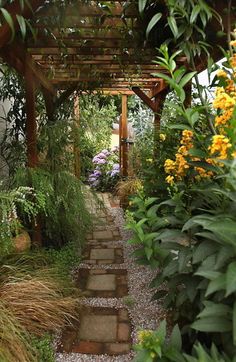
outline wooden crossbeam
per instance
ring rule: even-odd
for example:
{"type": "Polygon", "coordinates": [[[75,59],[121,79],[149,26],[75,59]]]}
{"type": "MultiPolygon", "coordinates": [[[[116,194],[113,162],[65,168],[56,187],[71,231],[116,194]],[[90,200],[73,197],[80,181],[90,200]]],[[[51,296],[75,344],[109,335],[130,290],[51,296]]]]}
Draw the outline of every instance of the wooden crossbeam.
{"type": "Polygon", "coordinates": [[[23,43],[20,43],[15,41],[11,45],[7,45],[0,49],[0,56],[18,71],[22,75],[24,71],[23,68],[28,67],[32,71],[35,78],[38,83],[46,89],[53,94],[55,94],[55,90],[53,86],[43,73],[40,68],[35,62],[32,57],[27,51],[23,43]]]}
{"type": "Polygon", "coordinates": [[[155,112],[157,111],[157,107],[155,102],[151,100],[152,99],[138,87],[134,86],[136,87],[132,87],[133,92],[150,108],[153,112],[155,112]]]}

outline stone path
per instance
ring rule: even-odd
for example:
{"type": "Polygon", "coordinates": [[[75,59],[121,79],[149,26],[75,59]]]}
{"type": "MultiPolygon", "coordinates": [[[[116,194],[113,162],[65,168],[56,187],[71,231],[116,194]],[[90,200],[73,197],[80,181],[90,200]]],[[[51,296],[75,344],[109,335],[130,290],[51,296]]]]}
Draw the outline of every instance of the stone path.
{"type": "MultiPolygon", "coordinates": [[[[119,230],[114,224],[112,216],[108,212],[108,208],[115,206],[114,203],[111,205],[107,195],[102,195],[102,200],[106,208],[97,208],[97,204],[91,205],[91,211],[95,214],[95,218],[93,229],[87,236],[87,245],[83,255],[83,261],[75,277],[77,285],[86,298],[95,298],[98,303],[100,298],[125,298],[128,294],[127,270],[124,267],[123,249],[119,241],[121,237],[119,230]]],[[[111,356],[122,355],[129,353],[131,349],[131,324],[128,312],[126,308],[98,307],[92,307],[85,304],[81,308],[79,319],[78,323],[66,329],[63,333],[58,352],[70,352],[83,354],[100,355],[106,354],[111,356]]]]}

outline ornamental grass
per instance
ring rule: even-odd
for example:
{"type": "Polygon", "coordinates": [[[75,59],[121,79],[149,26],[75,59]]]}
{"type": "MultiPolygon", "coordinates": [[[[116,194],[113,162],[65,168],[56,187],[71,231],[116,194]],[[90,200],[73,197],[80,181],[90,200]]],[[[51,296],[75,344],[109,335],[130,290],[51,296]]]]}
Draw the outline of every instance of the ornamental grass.
{"type": "Polygon", "coordinates": [[[55,267],[51,269],[43,267],[34,270],[31,261],[26,259],[22,262],[18,263],[0,266],[0,337],[0,361],[9,362],[38,362],[37,353],[31,345],[31,336],[42,336],[47,332],[55,332],[67,325],[76,319],[76,315],[78,311],[78,299],[70,297],[68,291],[71,287],[64,292],[63,285],[65,284],[65,280],[61,282],[60,277],[57,275],[55,267]]]}

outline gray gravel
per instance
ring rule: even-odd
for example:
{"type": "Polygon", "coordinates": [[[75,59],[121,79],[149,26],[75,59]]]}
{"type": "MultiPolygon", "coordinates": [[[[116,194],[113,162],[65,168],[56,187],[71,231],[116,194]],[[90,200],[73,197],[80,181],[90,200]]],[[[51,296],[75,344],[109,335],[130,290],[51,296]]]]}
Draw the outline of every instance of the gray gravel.
{"type": "MultiPolygon", "coordinates": [[[[137,332],[141,329],[146,329],[153,330],[157,328],[161,320],[166,317],[166,313],[161,304],[156,301],[151,301],[151,299],[153,292],[149,287],[150,282],[156,274],[156,272],[147,267],[135,264],[134,260],[131,255],[134,250],[134,246],[127,243],[127,240],[131,237],[131,233],[124,229],[124,221],[123,210],[119,208],[109,208],[109,212],[114,218],[114,222],[117,227],[119,227],[122,238],[122,240],[114,243],[119,243],[119,246],[123,244],[124,254],[124,264],[120,265],[109,265],[99,266],[99,268],[109,269],[110,268],[114,269],[117,268],[127,269],[128,273],[129,296],[120,299],[114,298],[82,298],[82,304],[92,306],[113,307],[117,309],[123,307],[127,308],[130,316],[133,328],[132,333],[132,341],[134,345],[137,341],[137,332]]],[[[69,353],[57,354],[56,361],[59,362],[127,362],[132,361],[135,352],[130,352],[129,354],[115,357],[104,355],[95,356],[76,353],[69,353]]],[[[96,265],[81,264],[78,268],[96,268],[96,265]]]]}

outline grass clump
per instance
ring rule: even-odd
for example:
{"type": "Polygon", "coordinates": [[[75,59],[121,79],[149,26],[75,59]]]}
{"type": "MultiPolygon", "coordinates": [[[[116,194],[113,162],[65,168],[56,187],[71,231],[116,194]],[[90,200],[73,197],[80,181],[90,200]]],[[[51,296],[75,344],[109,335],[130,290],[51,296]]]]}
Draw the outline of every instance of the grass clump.
{"type": "Polygon", "coordinates": [[[9,362],[46,362],[54,361],[52,352],[50,356],[50,346],[49,339],[45,339],[45,334],[49,333],[53,334],[76,319],[79,303],[79,295],[67,273],[59,270],[58,265],[61,265],[59,261],[50,264],[49,255],[42,252],[23,254],[8,256],[1,260],[0,271],[0,361],[9,362]],[[50,357],[47,357],[47,352],[50,357]]]}

